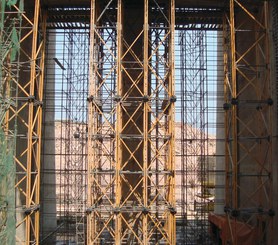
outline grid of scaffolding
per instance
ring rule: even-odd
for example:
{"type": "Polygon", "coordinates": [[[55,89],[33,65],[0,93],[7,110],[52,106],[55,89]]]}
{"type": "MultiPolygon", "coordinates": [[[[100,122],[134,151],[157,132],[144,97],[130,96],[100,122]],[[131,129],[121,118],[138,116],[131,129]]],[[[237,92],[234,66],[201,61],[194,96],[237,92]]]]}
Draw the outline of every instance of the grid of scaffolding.
{"type": "Polygon", "coordinates": [[[220,34],[217,30],[205,30],[200,26],[192,30],[181,30],[177,31],[177,47],[176,51],[179,55],[176,64],[176,91],[179,101],[176,108],[176,126],[178,130],[176,138],[176,183],[177,187],[176,194],[178,212],[177,215],[177,235],[178,241],[182,244],[194,244],[197,242],[204,244],[210,244],[208,229],[209,225],[207,220],[209,212],[214,210],[215,184],[216,158],[221,156],[216,156],[216,115],[222,111],[215,102],[220,98],[218,90],[221,90],[221,77],[219,77],[219,64],[221,64],[221,54],[218,53],[217,46],[220,34]]]}
{"type": "Polygon", "coordinates": [[[8,187],[14,186],[15,189],[8,191],[6,196],[10,199],[3,202],[14,210],[5,214],[5,207],[2,213],[4,223],[3,230],[7,229],[8,233],[3,233],[7,242],[28,243],[38,243],[39,236],[40,181],[41,133],[42,111],[42,100],[44,76],[45,20],[44,15],[40,12],[40,1],[35,1],[35,6],[32,13],[25,14],[24,7],[28,10],[29,4],[24,5],[22,1],[1,1],[1,97],[3,100],[1,104],[1,119],[4,124],[3,148],[1,150],[6,156],[8,161],[6,163],[3,158],[0,164],[4,164],[3,169],[9,169],[11,179],[6,177],[6,186],[3,186],[3,192],[8,187]],[[7,239],[7,234],[14,231],[16,228],[16,234],[10,235],[7,239]],[[13,223],[17,223],[10,226],[5,226],[13,223]]]}
{"type": "MultiPolygon", "coordinates": [[[[98,219],[103,228],[99,231],[101,235],[97,239],[113,242],[114,227],[108,227],[115,212],[112,204],[116,195],[115,182],[115,162],[116,142],[115,138],[116,118],[116,105],[121,101],[124,112],[129,114],[125,124],[138,122],[140,117],[136,114],[141,102],[136,104],[140,95],[123,102],[117,94],[117,74],[116,65],[117,45],[116,10],[112,15],[112,8],[104,8],[101,17],[110,20],[96,28],[95,40],[99,40],[92,50],[97,63],[94,77],[100,81],[95,89],[98,96],[88,96],[88,88],[89,65],[88,26],[85,25],[76,29],[69,28],[69,24],[63,22],[64,30],[60,25],[52,23],[48,35],[54,35],[55,51],[51,53],[51,44],[47,45],[49,52],[47,63],[55,62],[55,71],[46,72],[48,81],[55,83],[52,91],[46,94],[48,101],[55,100],[55,107],[53,103],[44,109],[53,111],[55,120],[55,167],[52,171],[44,170],[56,174],[56,211],[58,219],[57,230],[49,235],[55,236],[57,241],[84,243],[86,229],[84,222],[86,193],[85,182],[88,140],[87,108],[94,108],[96,119],[90,120],[94,129],[93,140],[95,149],[94,158],[94,190],[95,200],[93,205],[88,205],[86,212],[91,213],[93,208],[99,208],[98,219]],[[105,217],[104,212],[109,213],[105,217]]],[[[215,151],[217,83],[218,62],[222,57],[216,51],[219,26],[213,26],[212,31],[207,30],[211,26],[203,25],[177,30],[175,35],[176,57],[176,121],[175,126],[176,142],[176,192],[177,242],[185,244],[200,242],[208,243],[208,229],[207,214],[213,209],[214,189],[215,151]]],[[[168,53],[167,28],[163,25],[154,22],[150,28],[149,39],[153,50],[150,57],[151,83],[150,90],[154,98],[150,104],[153,112],[150,117],[153,122],[151,137],[153,143],[150,158],[152,162],[150,182],[154,189],[150,194],[154,207],[148,212],[153,212],[157,220],[161,219],[161,210],[156,208],[161,206],[161,188],[165,187],[163,175],[169,175],[165,168],[165,161],[167,161],[167,117],[168,109],[167,88],[162,81],[167,81],[167,72],[165,60],[168,53]]],[[[135,154],[140,147],[141,138],[134,133],[131,136],[128,129],[126,134],[121,134],[122,140],[135,142],[133,151],[126,149],[131,155],[129,160],[140,163],[135,154]]],[[[135,194],[135,200],[123,211],[129,213],[133,211],[137,197],[135,194]]],[[[152,8],[154,21],[163,17],[152,8]]],[[[152,233],[153,241],[160,241],[161,235],[152,233]]],[[[139,68],[133,63],[128,74],[139,68]]],[[[126,41],[126,51],[134,54],[126,41]]],[[[129,175],[129,171],[122,170],[122,174],[129,175]]],[[[140,131],[140,125],[135,127],[135,131],[140,131]]],[[[138,82],[132,86],[138,90],[138,82]]]]}
{"type": "MultiPolygon", "coordinates": [[[[86,193],[87,179],[86,175],[87,149],[87,107],[89,55],[89,37],[88,30],[84,29],[58,29],[54,30],[49,30],[49,36],[55,36],[55,38],[50,39],[47,46],[57,51],[50,50],[47,60],[48,64],[55,63],[49,72],[46,72],[49,83],[54,83],[48,85],[46,98],[56,102],[47,104],[45,110],[46,114],[45,119],[49,124],[49,116],[52,112],[52,121],[51,126],[55,127],[54,143],[55,145],[54,156],[55,165],[44,169],[45,175],[55,175],[55,196],[56,207],[52,207],[52,212],[56,211],[57,229],[47,234],[43,238],[46,242],[50,235],[58,242],[63,242],[79,244],[85,244],[86,222],[85,214],[86,206],[86,193]]],[[[44,153],[44,159],[47,163],[48,156],[47,149],[44,153]]],[[[46,135],[45,142],[50,142],[46,135]]]]}
{"type": "Polygon", "coordinates": [[[165,1],[147,0],[135,2],[120,0],[91,0],[91,5],[86,8],[62,8],[42,9],[41,1],[1,1],[0,32],[1,83],[0,92],[0,168],[0,238],[4,243],[41,244],[92,244],[96,243],[115,244],[147,243],[164,244],[211,244],[208,232],[208,211],[220,210],[221,215],[211,215],[210,220],[217,229],[217,219],[226,224],[220,235],[223,243],[241,244],[241,231],[246,231],[247,239],[261,243],[271,243],[273,238],[273,204],[272,117],[273,105],[270,67],[268,1],[256,1],[249,7],[244,0],[231,0],[222,5],[223,9],[213,8],[176,8],[174,0],[165,1]],[[43,165],[41,165],[42,125],[44,126],[43,165]],[[215,147],[220,141],[223,149],[217,153],[215,147]],[[44,58],[47,41],[47,59],[44,58]],[[40,221],[44,231],[39,229],[40,221]],[[215,200],[217,190],[219,200],[215,200]],[[249,194],[248,186],[253,188],[249,194]],[[223,49],[219,49],[223,40],[223,49]]]}

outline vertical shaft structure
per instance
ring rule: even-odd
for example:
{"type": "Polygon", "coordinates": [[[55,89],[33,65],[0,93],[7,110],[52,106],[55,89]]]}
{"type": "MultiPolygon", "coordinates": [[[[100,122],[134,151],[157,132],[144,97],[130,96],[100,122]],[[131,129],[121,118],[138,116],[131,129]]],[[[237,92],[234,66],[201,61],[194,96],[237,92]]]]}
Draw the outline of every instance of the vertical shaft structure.
{"type": "MultiPolygon", "coordinates": [[[[24,14],[22,2],[18,3],[8,3],[10,15],[19,18],[18,23],[8,20],[15,25],[11,31],[13,44],[11,52],[7,53],[9,57],[10,68],[19,70],[10,70],[11,74],[7,76],[8,79],[9,89],[5,91],[14,98],[14,103],[10,104],[5,116],[5,123],[6,137],[12,132],[18,132],[17,143],[14,155],[16,167],[16,179],[15,183],[16,201],[17,206],[16,213],[16,232],[15,239],[18,244],[24,244],[39,243],[39,213],[40,191],[40,160],[41,138],[42,110],[43,81],[44,77],[44,40],[46,27],[45,22],[46,20],[40,10],[40,2],[36,0],[36,5],[32,12],[31,17],[24,14]],[[21,22],[25,29],[17,31],[21,22]],[[14,67],[13,63],[16,58],[18,62],[14,67]],[[41,22],[41,32],[39,32],[39,22],[41,22]],[[17,55],[15,49],[19,51],[17,55]],[[30,43],[32,44],[30,49],[30,43]]],[[[3,0],[1,8],[6,4],[3,0]]],[[[14,207],[12,203],[9,203],[10,207],[14,207]]],[[[0,59],[6,59],[3,55],[0,59]]],[[[13,239],[9,237],[11,244],[13,239]]]]}
{"type": "Polygon", "coordinates": [[[242,240],[238,234],[243,229],[249,230],[249,227],[254,227],[254,231],[250,233],[247,239],[266,244],[272,244],[273,201],[272,166],[272,108],[273,102],[271,95],[269,47],[268,2],[264,1],[257,3],[253,3],[252,7],[248,6],[244,1],[230,0],[230,12],[228,26],[230,37],[226,37],[227,46],[224,60],[226,73],[225,86],[225,103],[226,117],[225,121],[226,133],[226,205],[225,209],[230,229],[229,239],[232,244],[241,244],[242,240]]]}
{"type": "MultiPolygon", "coordinates": [[[[10,61],[14,60],[17,55],[18,59],[18,77],[14,75],[9,77],[12,90],[9,90],[10,96],[14,97],[14,102],[9,107],[5,119],[5,127],[10,133],[14,130],[18,132],[17,143],[14,155],[16,167],[16,178],[15,182],[16,202],[17,207],[16,212],[16,230],[15,241],[19,244],[24,244],[39,243],[39,213],[40,191],[40,172],[42,107],[43,88],[44,72],[44,53],[45,45],[44,40],[46,32],[46,17],[41,13],[40,6],[40,2],[36,0],[35,6],[28,16],[23,11],[23,6],[21,1],[18,5],[12,2],[9,6],[11,13],[19,13],[20,23],[26,27],[21,32],[13,32],[13,50],[10,61]],[[18,55],[13,52],[17,49],[20,51],[18,55]],[[39,23],[41,23],[41,32],[39,32],[39,23]],[[16,39],[19,39],[17,44],[16,39]]],[[[19,27],[15,23],[14,30],[19,27]]]]}
{"type": "Polygon", "coordinates": [[[276,169],[272,147],[276,142],[272,130],[274,104],[270,72],[270,58],[269,1],[265,0],[192,1],[158,0],[90,0],[91,8],[82,1],[47,1],[3,0],[0,4],[0,169],[0,208],[2,219],[0,223],[0,243],[40,244],[40,210],[41,176],[41,142],[45,57],[46,26],[59,29],[54,31],[57,42],[53,41],[54,47],[63,51],[54,58],[49,55],[62,70],[60,79],[52,74],[55,81],[52,96],[56,99],[51,128],[56,131],[60,126],[60,168],[57,163],[57,151],[52,153],[53,176],[59,172],[60,188],[51,198],[60,201],[52,220],[59,225],[44,236],[41,242],[58,239],[66,241],[75,240],[77,244],[85,244],[84,205],[87,204],[87,244],[176,244],[176,223],[184,225],[183,241],[204,243],[209,240],[204,230],[207,226],[207,213],[214,204],[212,191],[215,185],[206,173],[212,171],[213,164],[208,157],[209,149],[208,121],[210,104],[207,95],[213,85],[205,82],[210,73],[206,70],[213,62],[207,57],[206,42],[211,42],[208,30],[217,30],[221,25],[219,16],[211,16],[211,12],[221,16],[222,10],[227,10],[223,26],[224,42],[224,66],[225,156],[225,218],[219,217],[226,224],[221,233],[222,242],[226,244],[258,243],[269,245],[274,243],[273,219],[278,200],[273,197],[276,169]],[[181,138],[175,120],[176,89],[183,102],[177,102],[181,107],[181,138]],[[180,57],[175,50],[175,14],[182,39],[180,57]],[[175,194],[181,195],[182,220],[176,221],[177,212],[175,194]],[[181,84],[175,84],[175,60],[181,71],[181,84]],[[57,108],[61,109],[61,124],[55,123],[57,108]],[[49,20],[44,11],[45,6],[50,13],[49,20]],[[175,187],[176,180],[181,182],[179,189],[175,187]],[[82,178],[88,168],[87,181],[82,178]],[[86,182],[89,190],[85,196],[86,182]],[[189,199],[190,187],[193,194],[189,199]],[[88,94],[87,102],[83,97],[88,94]]]}
{"type": "MultiPolygon", "coordinates": [[[[119,106],[115,107],[117,99],[115,97],[116,86],[121,77],[116,78],[116,74],[119,69],[117,66],[120,61],[116,59],[116,54],[120,48],[116,37],[115,32],[121,28],[120,23],[116,23],[117,17],[117,1],[107,1],[91,0],[91,6],[90,29],[90,51],[89,74],[88,116],[88,179],[87,242],[89,244],[98,244],[102,242],[113,242],[120,241],[119,235],[121,231],[121,223],[116,211],[114,213],[115,203],[120,203],[119,188],[120,184],[119,179],[118,161],[114,160],[119,158],[119,135],[115,132],[119,125],[115,118],[120,112],[119,106]],[[114,225],[114,214],[116,218],[114,225]]],[[[118,15],[121,15],[121,6],[118,10],[118,15]]]]}
{"type": "MultiPolygon", "coordinates": [[[[43,95],[44,67],[46,20],[45,15],[41,13],[40,1],[37,0],[31,13],[32,17],[26,14],[22,14],[22,21],[26,27],[22,32],[20,43],[20,60],[21,64],[20,75],[21,79],[18,81],[14,81],[17,87],[18,104],[14,107],[10,108],[9,122],[16,118],[19,136],[15,156],[16,168],[16,181],[15,185],[16,191],[16,201],[17,205],[16,216],[17,223],[16,240],[18,244],[39,244],[39,220],[40,198],[40,179],[41,135],[43,95]],[[32,45],[30,49],[30,42],[32,45]]],[[[12,7],[18,9],[17,5],[12,7]]]]}
{"type": "MultiPolygon", "coordinates": [[[[11,9],[10,13],[19,13],[20,22],[27,27],[20,34],[15,32],[13,34],[13,42],[14,49],[20,49],[20,55],[18,71],[21,79],[15,76],[11,76],[9,83],[14,85],[9,94],[14,97],[14,101],[8,109],[5,120],[5,126],[9,131],[16,130],[18,133],[16,150],[14,158],[16,165],[16,178],[15,185],[17,210],[16,211],[16,234],[15,239],[17,243],[24,244],[39,243],[39,223],[40,179],[40,160],[41,138],[42,108],[43,81],[44,59],[45,20],[40,12],[40,6],[39,1],[36,1],[36,6],[31,17],[24,14],[23,9],[22,2],[18,5],[12,2],[9,7],[11,9]],[[41,25],[42,31],[39,38],[39,21],[44,24],[41,25]],[[18,37],[20,39],[18,43],[15,42],[18,37]],[[33,44],[30,51],[30,42],[33,44]]],[[[11,60],[18,56],[13,53],[11,60]]],[[[18,28],[15,24],[14,28],[18,28]]]]}
{"type": "Polygon", "coordinates": [[[127,1],[118,0],[106,1],[92,0],[91,10],[90,47],[90,70],[88,130],[88,195],[89,199],[87,212],[88,216],[88,244],[98,244],[103,241],[118,244],[145,244],[156,243],[175,244],[175,179],[174,120],[175,110],[174,55],[175,1],[171,0],[163,7],[155,1],[145,0],[137,4],[135,9],[133,4],[127,1]],[[154,41],[155,32],[159,37],[160,42],[154,41]],[[134,24],[130,26],[130,17],[134,18],[134,24]],[[156,18],[160,21],[155,22],[156,18]]]}

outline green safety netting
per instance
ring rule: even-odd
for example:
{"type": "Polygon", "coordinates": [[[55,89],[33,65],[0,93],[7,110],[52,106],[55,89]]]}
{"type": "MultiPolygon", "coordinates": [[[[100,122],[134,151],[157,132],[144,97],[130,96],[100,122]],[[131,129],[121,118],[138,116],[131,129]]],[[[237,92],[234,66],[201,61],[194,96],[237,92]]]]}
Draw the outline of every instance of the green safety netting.
{"type": "Polygon", "coordinates": [[[2,129],[0,129],[0,238],[1,244],[6,245],[10,245],[15,244],[15,231],[16,227],[15,220],[15,187],[14,189],[15,181],[15,167],[13,159],[13,152],[14,150],[13,139],[7,139],[2,129]]]}
{"type": "Polygon", "coordinates": [[[7,2],[7,6],[9,6],[9,7],[16,4],[17,2],[17,0],[8,0],[7,2]]]}
{"type": "MultiPolygon", "coordinates": [[[[13,90],[12,86],[14,86],[12,82],[13,77],[5,67],[6,63],[12,63],[16,66],[18,59],[20,34],[21,12],[18,13],[17,18],[8,16],[12,5],[17,4],[18,0],[2,0],[0,4],[0,80],[1,78],[0,85],[0,245],[14,245],[15,243],[16,226],[15,193],[15,165],[13,157],[15,152],[15,141],[16,133],[12,125],[9,132],[4,132],[3,125],[5,115],[13,100],[6,92],[7,87],[10,87],[9,90],[13,90]],[[10,76],[10,80],[6,78],[10,76]]],[[[20,12],[23,8],[23,0],[19,1],[19,6],[20,12]]]]}
{"type": "Polygon", "coordinates": [[[12,30],[11,38],[12,42],[11,49],[11,58],[10,56],[11,62],[14,62],[16,60],[17,54],[19,50],[19,40],[17,31],[15,27],[13,27],[12,30]]]}

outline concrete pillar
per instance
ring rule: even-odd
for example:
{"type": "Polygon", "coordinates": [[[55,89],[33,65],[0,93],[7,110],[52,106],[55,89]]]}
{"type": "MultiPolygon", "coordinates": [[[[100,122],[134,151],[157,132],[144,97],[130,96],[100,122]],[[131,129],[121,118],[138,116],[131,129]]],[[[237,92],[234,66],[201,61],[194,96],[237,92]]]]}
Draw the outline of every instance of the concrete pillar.
{"type": "Polygon", "coordinates": [[[55,110],[54,112],[55,104],[55,63],[53,59],[55,56],[56,40],[56,36],[55,32],[49,32],[47,36],[48,38],[46,64],[46,79],[45,84],[44,95],[44,108],[43,133],[42,135],[43,139],[42,154],[42,165],[41,188],[41,234],[42,244],[54,244],[55,238],[54,232],[57,226],[56,207],[56,195],[55,152],[55,110]]]}
{"type": "MultiPolygon", "coordinates": [[[[129,149],[123,146],[122,155],[122,165],[129,161],[124,170],[135,174],[126,174],[124,175],[128,183],[129,184],[122,182],[122,201],[128,198],[126,206],[139,206],[138,201],[134,195],[128,197],[131,191],[128,184],[134,188],[142,177],[142,173],[133,173],[141,170],[134,158],[130,158],[130,154],[129,150],[133,153],[135,150],[134,156],[139,163],[143,166],[143,143],[136,151],[136,149],[141,142],[141,135],[138,128],[143,132],[143,108],[136,112],[134,117],[135,122],[130,121],[127,126],[121,133],[127,137],[124,140],[129,149]]],[[[142,71],[135,57],[129,51],[124,58],[123,65],[128,72],[129,76],[124,72],[123,73],[122,88],[123,86],[123,96],[127,93],[132,86],[133,88],[132,92],[125,98],[125,108],[129,114],[123,112],[122,125],[125,125],[137,109],[139,105],[141,95],[139,91],[143,91],[143,75],[138,84],[138,89],[134,87],[132,80],[136,81],[139,75],[142,71]]],[[[126,1],[123,10],[123,39],[130,45],[132,44],[142,30],[144,21],[144,1],[140,1],[140,3],[136,4],[136,9],[131,1],[126,1]]],[[[137,57],[142,61],[143,55],[143,35],[133,45],[132,50],[137,57]]],[[[136,188],[135,193],[143,198],[143,185],[141,184],[136,188]]],[[[134,220],[136,213],[129,214],[124,212],[125,219],[130,220],[128,219],[134,220]]],[[[138,235],[141,231],[138,228],[139,223],[137,221],[132,228],[138,235]]],[[[128,240],[132,240],[134,235],[131,232],[128,236],[128,240]]],[[[127,47],[123,46],[123,53],[126,53],[127,47]]],[[[123,226],[127,226],[124,223],[123,226]]]]}
{"type": "MultiPolygon", "coordinates": [[[[126,1],[124,6],[123,31],[123,39],[130,45],[132,44],[142,30],[144,21],[144,1],[140,1],[136,6],[128,1],[126,1]]],[[[129,52],[124,59],[124,67],[135,82],[141,72],[141,68],[137,62],[138,62],[133,55],[129,52]]],[[[134,118],[136,119],[134,124],[131,120],[123,133],[127,135],[140,135],[137,126],[142,132],[143,128],[143,111],[139,109],[134,118]]],[[[141,94],[134,86],[133,90],[127,98],[127,104],[126,109],[131,116],[137,109],[141,94]]],[[[142,60],[143,54],[143,36],[141,36],[133,46],[132,50],[139,59],[142,60]]],[[[123,73],[123,95],[134,85],[126,73],[123,73]]],[[[142,175],[140,174],[129,174],[125,176],[131,186],[135,186],[142,175]]],[[[125,169],[131,171],[140,171],[140,168],[133,158],[131,158],[125,169]]],[[[132,139],[127,138],[125,141],[131,151],[134,151],[137,147],[140,141],[132,139]]],[[[137,160],[138,161],[143,164],[143,145],[141,145],[134,155],[137,160]]],[[[123,148],[122,162],[125,163],[130,158],[130,154],[124,146],[123,148]]],[[[123,185],[123,200],[127,197],[130,191],[127,185],[123,185]]],[[[123,126],[131,118],[126,113],[123,113],[123,126]]],[[[143,77],[141,77],[138,87],[140,91],[143,91],[143,77]]],[[[142,186],[138,187],[136,192],[142,196],[142,186]]],[[[124,45],[123,52],[125,54],[127,48],[124,45]]],[[[129,200],[136,200],[136,197],[130,197],[129,200]]]]}

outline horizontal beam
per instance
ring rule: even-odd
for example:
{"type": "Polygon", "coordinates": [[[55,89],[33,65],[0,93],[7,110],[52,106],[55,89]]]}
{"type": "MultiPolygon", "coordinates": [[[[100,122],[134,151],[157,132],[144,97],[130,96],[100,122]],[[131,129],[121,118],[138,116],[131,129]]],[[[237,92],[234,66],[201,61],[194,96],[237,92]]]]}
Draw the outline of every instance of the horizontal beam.
{"type": "MultiPolygon", "coordinates": [[[[73,9],[63,10],[59,9],[59,10],[50,9],[48,12],[48,20],[47,20],[49,28],[56,28],[58,29],[62,27],[67,28],[80,27],[81,24],[84,29],[86,25],[89,29],[90,14],[90,10],[78,9],[80,10],[73,9]]],[[[197,24],[195,25],[201,24],[206,25],[218,25],[222,24],[222,20],[223,12],[221,9],[208,10],[200,9],[191,10],[185,9],[176,9],[176,16],[175,21],[177,27],[181,26],[190,25],[197,24]]],[[[155,19],[153,22],[159,23],[165,21],[165,19],[163,20],[155,19]]],[[[115,12],[114,9],[110,11],[115,12]]],[[[154,12],[154,16],[156,15],[154,12]]]]}

